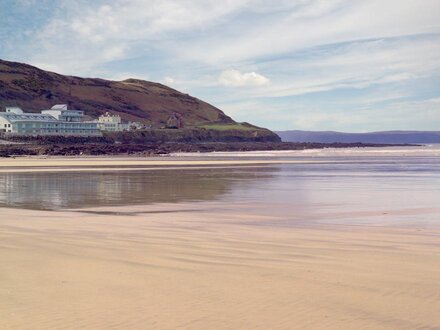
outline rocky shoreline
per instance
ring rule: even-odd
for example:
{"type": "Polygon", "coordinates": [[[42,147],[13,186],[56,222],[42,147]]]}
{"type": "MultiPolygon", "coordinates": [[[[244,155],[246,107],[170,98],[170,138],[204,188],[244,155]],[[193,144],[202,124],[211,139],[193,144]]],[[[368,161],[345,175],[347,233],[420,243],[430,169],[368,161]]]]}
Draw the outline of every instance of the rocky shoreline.
{"type": "Polygon", "coordinates": [[[166,143],[145,143],[139,144],[127,143],[108,143],[103,140],[99,141],[90,141],[86,143],[79,138],[77,143],[40,143],[37,141],[30,141],[17,143],[5,144],[0,144],[0,157],[7,157],[37,155],[60,156],[91,155],[130,155],[145,156],[164,155],[179,152],[196,152],[255,151],[298,150],[332,148],[353,148],[376,147],[405,146],[417,146],[408,144],[376,144],[354,143],[306,143],[284,142],[233,142],[181,143],[170,142],[166,143]]]}

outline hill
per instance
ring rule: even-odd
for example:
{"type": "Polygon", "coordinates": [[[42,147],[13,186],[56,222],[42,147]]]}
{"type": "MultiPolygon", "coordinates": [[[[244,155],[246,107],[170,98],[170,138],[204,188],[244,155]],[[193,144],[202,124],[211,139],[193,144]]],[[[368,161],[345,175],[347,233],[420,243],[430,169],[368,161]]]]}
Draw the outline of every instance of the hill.
{"type": "Polygon", "coordinates": [[[0,108],[7,106],[18,106],[31,112],[49,108],[53,105],[59,103],[68,103],[70,108],[84,110],[86,114],[92,117],[96,117],[108,111],[119,115],[126,120],[139,121],[150,124],[155,128],[164,125],[169,116],[175,112],[180,114],[186,125],[190,126],[210,123],[231,124],[236,123],[219,109],[201,100],[173,89],[162,84],[135,79],[129,79],[122,81],[113,81],[95,78],[83,78],[72,76],[67,76],[42,70],[32,66],[25,64],[0,60],[0,108]]]}
{"type": "Polygon", "coordinates": [[[282,141],[289,142],[303,142],[326,143],[379,143],[388,144],[421,143],[429,143],[431,144],[440,143],[440,131],[388,131],[364,133],[345,133],[329,131],[307,131],[294,130],[290,131],[279,131],[275,133],[281,137],[282,141]]]}

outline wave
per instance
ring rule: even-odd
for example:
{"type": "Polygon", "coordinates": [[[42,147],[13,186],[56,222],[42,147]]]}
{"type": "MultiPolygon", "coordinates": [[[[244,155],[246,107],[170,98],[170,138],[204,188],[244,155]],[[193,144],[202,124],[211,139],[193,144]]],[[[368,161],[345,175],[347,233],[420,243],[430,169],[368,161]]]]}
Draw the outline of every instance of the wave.
{"type": "Polygon", "coordinates": [[[229,152],[212,152],[202,153],[198,152],[194,153],[172,153],[171,156],[180,157],[184,156],[199,157],[289,157],[312,156],[345,156],[349,155],[358,156],[426,156],[440,156],[440,145],[431,145],[411,147],[397,147],[369,148],[334,148],[316,149],[298,150],[268,151],[251,151],[229,152]]]}

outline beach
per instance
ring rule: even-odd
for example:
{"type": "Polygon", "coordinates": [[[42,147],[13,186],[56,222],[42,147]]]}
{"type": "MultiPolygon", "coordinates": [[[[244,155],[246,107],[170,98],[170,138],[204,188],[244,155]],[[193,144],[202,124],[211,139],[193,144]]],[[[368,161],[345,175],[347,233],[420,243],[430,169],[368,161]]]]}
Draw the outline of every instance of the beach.
{"type": "Polygon", "coordinates": [[[0,329],[86,328],[91,329],[391,329],[440,328],[440,208],[436,202],[439,176],[437,161],[431,157],[423,163],[419,158],[398,163],[400,171],[392,176],[389,171],[397,163],[395,158],[355,160],[351,158],[288,159],[284,156],[276,159],[170,160],[166,163],[101,163],[86,164],[81,161],[21,159],[19,166],[2,163],[3,193],[0,214],[0,329]],[[110,182],[106,174],[93,184],[96,173],[85,179],[88,189],[83,197],[84,186],[72,191],[72,182],[80,180],[81,172],[74,171],[76,162],[82,167],[116,166],[114,171],[123,171],[110,182]],[[45,190],[51,191],[54,201],[41,207],[35,191],[46,197],[45,190]],[[128,203],[126,186],[137,190],[133,204],[128,203]],[[163,170],[163,165],[181,169],[169,182],[165,180],[175,170],[163,170]],[[62,172],[52,172],[68,168],[66,178],[53,178],[62,172]],[[137,184],[157,193],[139,193],[137,184]],[[9,198],[18,188],[22,189],[21,198],[9,198]],[[64,200],[69,196],[73,199],[62,204],[54,199],[64,200]],[[129,174],[126,165],[138,169],[129,174]],[[413,191],[404,190],[410,183],[413,191]],[[176,196],[170,197],[170,186],[176,196]],[[38,169],[47,173],[31,173],[38,169]],[[94,195],[93,203],[86,203],[94,195]],[[150,168],[143,172],[142,165],[150,168]]]}

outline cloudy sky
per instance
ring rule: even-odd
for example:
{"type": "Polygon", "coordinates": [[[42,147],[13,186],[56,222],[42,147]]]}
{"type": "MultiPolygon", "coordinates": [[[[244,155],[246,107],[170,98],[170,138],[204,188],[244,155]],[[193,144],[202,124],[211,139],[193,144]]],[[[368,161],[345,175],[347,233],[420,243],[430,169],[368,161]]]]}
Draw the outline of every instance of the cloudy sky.
{"type": "Polygon", "coordinates": [[[121,80],[132,77],[161,82],[214,104],[238,121],[247,121],[274,129],[336,130],[354,132],[400,129],[440,130],[440,0],[134,0],[0,0],[0,58],[28,63],[59,73],[121,80]]]}

